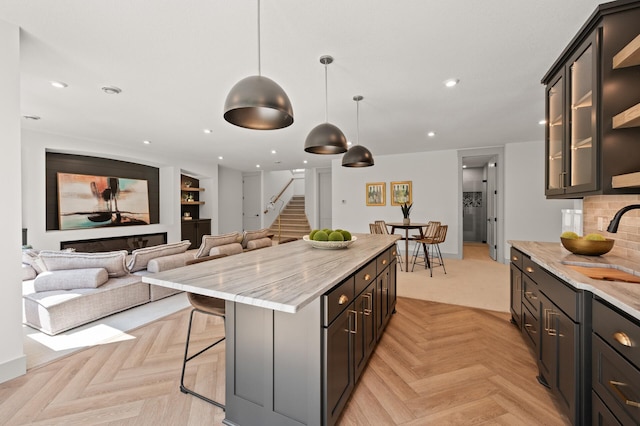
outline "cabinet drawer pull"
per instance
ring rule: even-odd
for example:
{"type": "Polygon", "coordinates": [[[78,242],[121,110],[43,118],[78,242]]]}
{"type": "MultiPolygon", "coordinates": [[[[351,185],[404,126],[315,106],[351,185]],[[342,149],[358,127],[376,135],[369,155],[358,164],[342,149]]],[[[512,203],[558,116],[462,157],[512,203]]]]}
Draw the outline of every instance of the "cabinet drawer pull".
{"type": "Polygon", "coordinates": [[[367,273],[367,274],[364,275],[364,279],[365,281],[369,281],[371,279],[371,275],[367,273]]]}
{"type": "Polygon", "coordinates": [[[532,324],[525,323],[525,328],[529,329],[529,332],[533,334],[535,334],[537,333],[535,329],[532,324]]]}
{"type": "Polygon", "coordinates": [[[630,338],[626,333],[622,332],[617,332],[613,334],[613,338],[619,343],[624,346],[629,347],[634,347],[633,343],[630,338]]]}
{"type": "Polygon", "coordinates": [[[629,400],[619,388],[619,386],[628,386],[625,383],[611,380],[610,379],[609,383],[611,387],[616,393],[620,399],[624,401],[625,404],[631,406],[635,407],[640,408],[640,402],[632,401],[634,400],[629,400]]]}
{"type": "Polygon", "coordinates": [[[381,263],[383,264],[381,265],[386,265],[388,263],[387,259],[383,259],[381,263]]]}
{"type": "Polygon", "coordinates": [[[397,256],[397,252],[395,250],[393,251],[392,252],[392,256],[397,256]]]}
{"type": "Polygon", "coordinates": [[[531,273],[535,272],[533,271],[535,270],[531,267],[528,266],[525,268],[526,272],[531,273]]]}
{"type": "Polygon", "coordinates": [[[524,293],[526,297],[530,299],[537,300],[537,295],[534,294],[530,291],[525,291],[524,293]]]}
{"type": "Polygon", "coordinates": [[[346,304],[349,300],[348,296],[344,294],[343,294],[339,297],[338,302],[339,303],[337,304],[342,305],[346,304]]]}
{"type": "Polygon", "coordinates": [[[512,256],[512,261],[518,261],[519,260],[517,256],[512,256]]]}

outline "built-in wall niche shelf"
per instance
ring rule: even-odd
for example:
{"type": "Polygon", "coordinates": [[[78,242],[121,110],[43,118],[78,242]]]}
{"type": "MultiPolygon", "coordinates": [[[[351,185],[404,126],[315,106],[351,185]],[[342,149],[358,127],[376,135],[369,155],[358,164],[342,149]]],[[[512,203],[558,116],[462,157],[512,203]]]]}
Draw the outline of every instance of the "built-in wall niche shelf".
{"type": "Polygon", "coordinates": [[[613,129],[636,127],[640,127],[640,103],[620,113],[613,117],[613,129]]]}
{"type": "Polygon", "coordinates": [[[592,146],[592,136],[585,138],[576,142],[572,145],[572,149],[589,148],[593,147],[592,146]]]}
{"type": "Polygon", "coordinates": [[[181,191],[187,192],[194,191],[205,191],[205,188],[199,188],[183,186],[181,187],[181,191]]]}
{"type": "Polygon", "coordinates": [[[183,205],[203,205],[206,203],[203,201],[184,201],[184,200],[180,203],[183,205]]]}
{"type": "Polygon", "coordinates": [[[640,65],[640,35],[638,35],[618,53],[613,57],[613,69],[616,69],[640,65]]]}
{"type": "Polygon", "coordinates": [[[612,188],[621,188],[640,187],[640,172],[632,173],[614,176],[612,178],[612,188]]]}
{"type": "Polygon", "coordinates": [[[563,120],[562,119],[562,115],[560,115],[550,121],[549,126],[552,127],[562,125],[563,120]]]}

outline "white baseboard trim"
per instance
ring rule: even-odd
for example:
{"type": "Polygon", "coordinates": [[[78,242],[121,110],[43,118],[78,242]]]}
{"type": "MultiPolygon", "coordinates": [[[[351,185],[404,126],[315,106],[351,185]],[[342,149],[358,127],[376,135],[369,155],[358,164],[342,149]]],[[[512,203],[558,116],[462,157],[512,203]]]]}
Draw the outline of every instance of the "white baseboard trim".
{"type": "Polygon", "coordinates": [[[26,355],[19,356],[20,357],[0,363],[0,384],[5,382],[26,374],[26,361],[27,363],[26,355]]]}

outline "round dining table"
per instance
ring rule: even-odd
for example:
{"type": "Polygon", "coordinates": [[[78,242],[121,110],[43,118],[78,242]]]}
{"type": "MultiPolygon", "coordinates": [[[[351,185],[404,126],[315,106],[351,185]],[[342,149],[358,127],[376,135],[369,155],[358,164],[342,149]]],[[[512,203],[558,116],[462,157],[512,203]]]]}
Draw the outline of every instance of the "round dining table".
{"type": "MultiPolygon", "coordinates": [[[[429,225],[427,223],[413,222],[406,224],[402,222],[387,222],[386,225],[392,228],[390,234],[394,234],[396,229],[404,229],[405,251],[405,271],[408,272],[409,257],[408,252],[408,241],[414,238],[410,238],[409,233],[410,230],[419,230],[420,238],[424,238],[423,229],[429,225]]],[[[428,262],[428,256],[427,259],[428,262]]]]}

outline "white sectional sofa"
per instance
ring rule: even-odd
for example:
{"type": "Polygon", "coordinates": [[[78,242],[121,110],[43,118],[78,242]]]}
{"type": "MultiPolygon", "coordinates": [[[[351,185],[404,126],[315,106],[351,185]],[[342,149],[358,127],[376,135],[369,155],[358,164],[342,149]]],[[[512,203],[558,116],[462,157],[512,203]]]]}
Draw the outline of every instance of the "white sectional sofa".
{"type": "Polygon", "coordinates": [[[221,254],[232,255],[247,250],[271,246],[266,230],[239,232],[213,236],[205,236],[199,249],[187,250],[191,242],[185,241],[137,249],[129,255],[126,250],[109,252],[91,253],[68,251],[43,251],[23,250],[23,302],[24,324],[51,335],[57,334],[109,315],[176,294],[176,290],[148,284],[141,281],[142,276],[184,266],[187,260],[221,254]]]}

